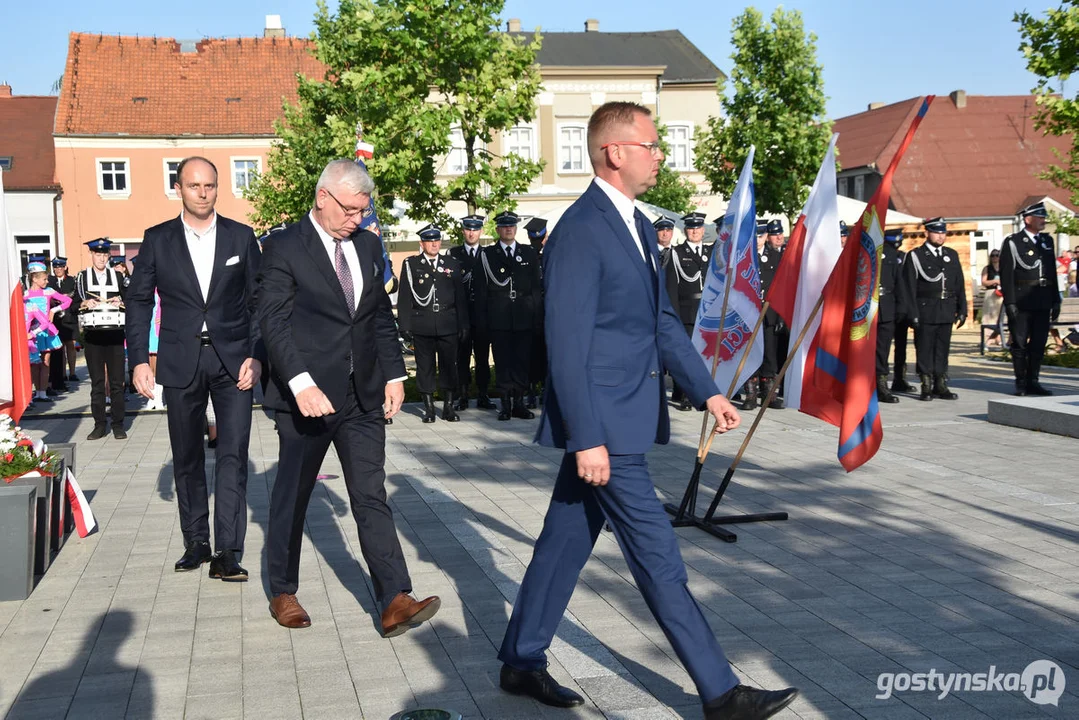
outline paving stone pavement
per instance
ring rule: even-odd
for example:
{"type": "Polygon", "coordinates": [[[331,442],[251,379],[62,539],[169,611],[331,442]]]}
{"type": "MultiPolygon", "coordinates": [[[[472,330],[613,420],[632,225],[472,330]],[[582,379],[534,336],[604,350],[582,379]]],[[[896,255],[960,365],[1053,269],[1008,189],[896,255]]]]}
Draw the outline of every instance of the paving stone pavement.
{"type": "MultiPolygon", "coordinates": [[[[494,413],[470,408],[459,423],[420,424],[419,409],[410,405],[388,432],[387,486],[417,594],[441,594],[443,607],[432,623],[391,640],[382,639],[337,457],[329,455],[309,511],[299,596],[315,623],[303,631],[283,630],[268,616],[263,552],[270,488],[276,478],[277,442],[271,419],[256,410],[250,449],[248,584],[227,584],[171,569],[182,552],[164,414],[143,412],[130,419],[130,439],[85,442],[89,418],[43,416],[25,420],[26,427],[48,442],[78,441],[78,475],[101,525],[96,535],[69,541],[27,601],[0,603],[0,714],[10,718],[360,718],[382,720],[403,709],[435,705],[487,720],[598,718],[633,720],[702,717],[695,690],[636,590],[612,534],[602,533],[550,651],[551,673],[588,698],[583,708],[559,711],[499,691],[496,653],[546,508],[560,455],[530,443],[537,421],[496,422],[494,413]]],[[[986,401],[1009,388],[1007,368],[971,357],[972,336],[960,336],[952,384],[960,400],[883,406],[885,445],[866,467],[847,475],[835,459],[837,430],[792,411],[768,411],[723,502],[724,513],[788,510],[789,521],[735,526],[739,542],[730,545],[692,528],[678,530],[692,589],[742,679],[765,687],[799,686],[803,695],[777,718],[1010,718],[1079,716],[1079,496],[1075,468],[1079,440],[987,424],[986,401]],[[1018,692],[896,692],[877,700],[880,673],[1016,672],[1039,658],[1056,662],[1068,684],[1059,706],[1035,704],[1018,692]]],[[[675,442],[650,453],[648,461],[661,496],[677,501],[693,465],[701,414],[673,412],[675,442]]],[[[703,474],[701,504],[708,503],[745,432],[741,429],[717,440],[703,474]]],[[[1079,372],[1047,369],[1042,380],[1057,393],[1079,393],[1079,372]]]]}

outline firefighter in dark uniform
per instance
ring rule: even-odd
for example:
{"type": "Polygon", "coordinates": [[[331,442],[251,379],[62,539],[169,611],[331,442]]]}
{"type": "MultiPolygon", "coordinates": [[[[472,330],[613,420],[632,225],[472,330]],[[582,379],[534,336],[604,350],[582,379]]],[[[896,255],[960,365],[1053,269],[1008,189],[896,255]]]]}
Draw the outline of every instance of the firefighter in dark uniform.
{"type": "MultiPolygon", "coordinates": [[[[692,336],[712,248],[703,245],[705,214],[697,212],[691,212],[682,217],[686,239],[684,243],[670,248],[671,254],[666,266],[666,285],[672,306],[679,315],[687,333],[692,336]]],[[[672,393],[671,400],[679,410],[687,411],[692,409],[690,401],[675,382],[672,393]]]]}
{"type": "Polygon", "coordinates": [[[952,400],[958,397],[947,386],[948,359],[953,322],[959,328],[965,323],[967,311],[966,285],[958,254],[954,249],[945,246],[947,226],[943,218],[937,217],[923,221],[927,236],[927,241],[907,254],[903,264],[910,321],[915,330],[915,342],[917,369],[921,383],[920,400],[929,401],[935,397],[952,400]]]}
{"type": "MultiPolygon", "coordinates": [[[[123,325],[107,328],[87,327],[83,332],[83,343],[86,362],[91,382],[91,405],[94,427],[86,439],[95,440],[107,435],[105,399],[107,385],[111,402],[112,433],[116,439],[126,439],[127,435],[123,426],[125,411],[125,377],[124,373],[125,355],[124,349],[125,335],[123,325]]],[[[86,243],[92,255],[92,265],[76,276],[76,298],[81,313],[105,306],[122,308],[125,289],[118,273],[107,267],[112,245],[108,238],[99,238],[86,243]]]]}
{"type": "Polygon", "coordinates": [[[524,393],[527,389],[532,340],[540,321],[543,301],[539,257],[531,247],[519,244],[515,239],[519,216],[507,210],[494,218],[500,242],[483,249],[480,257],[481,265],[478,275],[473,276],[481,327],[487,331],[494,354],[496,382],[501,398],[501,409],[497,419],[504,421],[514,417],[529,420],[535,416],[524,404],[524,393]]]}
{"type": "MultiPolygon", "coordinates": [[[[758,372],[761,403],[769,393],[780,368],[785,360],[789,344],[789,331],[778,314],[770,308],[766,313],[761,330],[763,337],[764,351],[762,363],[758,372]]],[[[784,248],[784,237],[782,223],[778,220],[770,220],[766,227],[766,240],[759,256],[759,267],[762,297],[766,296],[781,261],[784,248]]],[[[744,406],[748,405],[747,409],[755,408],[757,402],[751,380],[744,406]]],[[[784,403],[777,392],[769,407],[773,409],[783,409],[784,403]]]]}
{"type": "Polygon", "coordinates": [[[850,230],[845,221],[841,220],[839,222],[840,233],[841,247],[845,247],[850,234],[850,230]]]}
{"type": "Polygon", "coordinates": [[[441,229],[431,223],[419,231],[421,253],[403,260],[399,276],[398,319],[402,337],[413,342],[417,373],[417,386],[424,403],[423,423],[435,423],[434,393],[436,382],[436,355],[438,369],[437,384],[443,398],[442,419],[452,422],[460,420],[453,405],[453,394],[458,384],[457,361],[460,336],[468,333],[469,326],[467,297],[461,265],[454,257],[440,255],[441,229]]]}
{"type": "MultiPolygon", "coordinates": [[[[879,303],[877,333],[876,361],[877,395],[878,401],[886,403],[896,403],[900,400],[888,389],[889,357],[895,330],[896,317],[903,306],[904,298],[899,292],[903,288],[901,260],[898,249],[903,239],[902,229],[885,229],[880,268],[879,303]]],[[[849,232],[844,224],[842,230],[849,232]]]]}
{"type": "Polygon", "coordinates": [[[1056,284],[1056,262],[1053,238],[1043,232],[1048,214],[1043,203],[1039,202],[1020,211],[1024,229],[1006,238],[1001,246],[1000,269],[1001,286],[1011,339],[1010,348],[1015,376],[1016,395],[1034,395],[1045,396],[1053,394],[1039,384],[1039,375],[1051,322],[1056,321],[1061,311],[1061,300],[1056,284]]]}
{"type": "MultiPolygon", "coordinates": [[[[68,310],[58,312],[54,323],[57,327],[62,344],[62,348],[53,352],[50,367],[50,389],[56,392],[67,392],[69,389],[65,381],[77,381],[73,371],[75,364],[75,353],[74,338],[78,330],[76,307],[68,310]],[[69,368],[73,370],[69,375],[64,371],[69,368]]],[[[51,260],[53,274],[48,277],[48,286],[74,300],[76,291],[75,278],[67,273],[67,259],[58,255],[51,260]]]]}
{"type": "MultiPolygon", "coordinates": [[[[905,376],[907,363],[906,359],[909,334],[912,327],[910,320],[910,314],[912,299],[905,291],[909,289],[905,280],[902,284],[903,298],[904,302],[896,308],[896,315],[894,333],[894,361],[893,365],[894,373],[891,388],[892,393],[902,392],[909,393],[914,391],[915,387],[908,383],[905,376]]],[[[902,267],[907,253],[901,250],[902,240],[896,245],[898,261],[902,267]]]]}
{"type": "MultiPolygon", "coordinates": [[[[538,311],[539,317],[537,329],[533,336],[529,369],[529,381],[526,399],[526,408],[536,409],[538,405],[539,386],[545,381],[547,372],[547,348],[545,340],[544,315],[544,308],[542,300],[538,311]]],[[[546,219],[535,217],[525,224],[525,228],[531,247],[536,253],[539,259],[541,282],[541,297],[542,295],[543,249],[548,236],[546,219]]]]}
{"type": "Polygon", "coordinates": [[[482,280],[481,251],[480,240],[485,219],[482,215],[472,214],[461,218],[464,244],[450,248],[449,254],[461,264],[468,301],[468,311],[470,326],[468,336],[459,344],[458,357],[458,370],[459,382],[456,409],[462,411],[468,408],[469,387],[471,383],[470,365],[473,358],[475,362],[475,377],[477,388],[477,409],[496,409],[495,404],[488,398],[488,388],[490,380],[490,342],[485,330],[478,326],[480,315],[477,305],[476,282],[482,280]]]}
{"type": "Polygon", "coordinates": [[[674,221],[666,217],[661,217],[652,223],[657,233],[657,241],[661,268],[665,270],[670,260],[671,252],[671,243],[673,239],[674,229],[675,225],[674,221]]]}

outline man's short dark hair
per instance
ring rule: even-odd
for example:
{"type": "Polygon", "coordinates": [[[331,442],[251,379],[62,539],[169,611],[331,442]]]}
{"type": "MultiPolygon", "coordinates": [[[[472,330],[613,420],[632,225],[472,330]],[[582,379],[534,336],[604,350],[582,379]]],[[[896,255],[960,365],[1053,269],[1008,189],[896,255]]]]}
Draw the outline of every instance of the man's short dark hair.
{"type": "Polygon", "coordinates": [[[638,116],[652,117],[651,109],[637,103],[621,101],[614,101],[603,104],[592,115],[589,121],[587,131],[587,143],[589,155],[595,165],[598,154],[605,141],[610,142],[607,136],[613,128],[632,125],[638,116]]]}
{"type": "Polygon", "coordinates": [[[183,171],[187,164],[194,161],[199,161],[208,164],[213,169],[216,178],[218,175],[218,171],[213,162],[202,156],[191,156],[181,160],[177,166],[176,176],[178,184],[182,185],[182,177],[183,171]]]}

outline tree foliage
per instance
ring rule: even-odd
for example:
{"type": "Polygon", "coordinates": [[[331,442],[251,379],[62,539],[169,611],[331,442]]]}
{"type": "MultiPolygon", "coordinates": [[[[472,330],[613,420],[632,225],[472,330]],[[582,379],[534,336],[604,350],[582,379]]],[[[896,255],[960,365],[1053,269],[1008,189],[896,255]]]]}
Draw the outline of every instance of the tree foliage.
{"type": "Polygon", "coordinates": [[[502,157],[485,149],[496,133],[532,119],[540,80],[535,57],[541,43],[538,34],[530,38],[497,31],[504,0],[341,0],[335,15],[319,0],[312,51],[326,69],[322,80],[298,79],[298,104],[286,104],[283,119],[274,126],[279,139],[268,155],[268,168],[247,194],[255,206],[253,220],[260,228],[298,218],[309,209],[318,175],[328,160],[353,155],[357,122],[362,123],[365,140],[375,146],[375,156],[366,163],[379,191],[381,205],[399,198],[410,204],[409,215],[416,219],[449,222],[445,204],[453,199],[467,203],[470,213],[476,209],[491,211],[513,206],[512,195],[525,192],[543,165],[514,155],[502,157]],[[465,140],[465,171],[440,182],[453,128],[460,128],[465,140]]]}
{"type": "Polygon", "coordinates": [[[1027,68],[1039,78],[1037,86],[1032,90],[1038,97],[1039,109],[1035,117],[1035,127],[1052,136],[1072,137],[1072,148],[1067,154],[1054,150],[1062,165],[1052,165],[1042,174],[1043,178],[1070,192],[1072,204],[1079,204],[1079,94],[1078,90],[1071,98],[1064,94],[1065,83],[1079,68],[1079,0],[1063,0],[1059,8],[1047,10],[1044,17],[1035,17],[1025,11],[1015,14],[1013,19],[1019,26],[1022,40],[1019,47],[1027,62],[1027,68]]]}
{"type": "MultiPolygon", "coordinates": [[[[684,215],[693,209],[692,197],[697,191],[696,186],[676,171],[672,169],[664,162],[660,166],[657,178],[657,184],[639,198],[644,202],[684,215]]],[[[670,146],[666,139],[667,130],[657,117],[656,124],[662,150],[665,156],[670,152],[670,146]]]]}
{"type": "Polygon", "coordinates": [[[733,91],[728,97],[724,79],[717,86],[724,117],[712,117],[696,143],[697,165],[715,192],[730,196],[751,146],[755,146],[754,177],[758,212],[794,216],[801,210],[831,136],[831,123],[826,120],[822,68],[816,57],[816,35],[805,32],[800,12],[776,8],[768,23],[757,9],[750,7],[732,21],[733,66],[731,76],[733,91]]]}

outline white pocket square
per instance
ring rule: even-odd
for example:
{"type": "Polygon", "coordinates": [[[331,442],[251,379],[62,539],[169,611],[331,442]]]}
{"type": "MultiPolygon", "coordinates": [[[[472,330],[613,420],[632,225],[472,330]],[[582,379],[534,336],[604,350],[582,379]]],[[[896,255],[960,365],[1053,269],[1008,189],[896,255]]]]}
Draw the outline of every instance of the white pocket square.
{"type": "Polygon", "coordinates": [[[230,266],[236,264],[240,262],[240,257],[237,255],[233,256],[226,261],[225,266],[230,266]]]}

